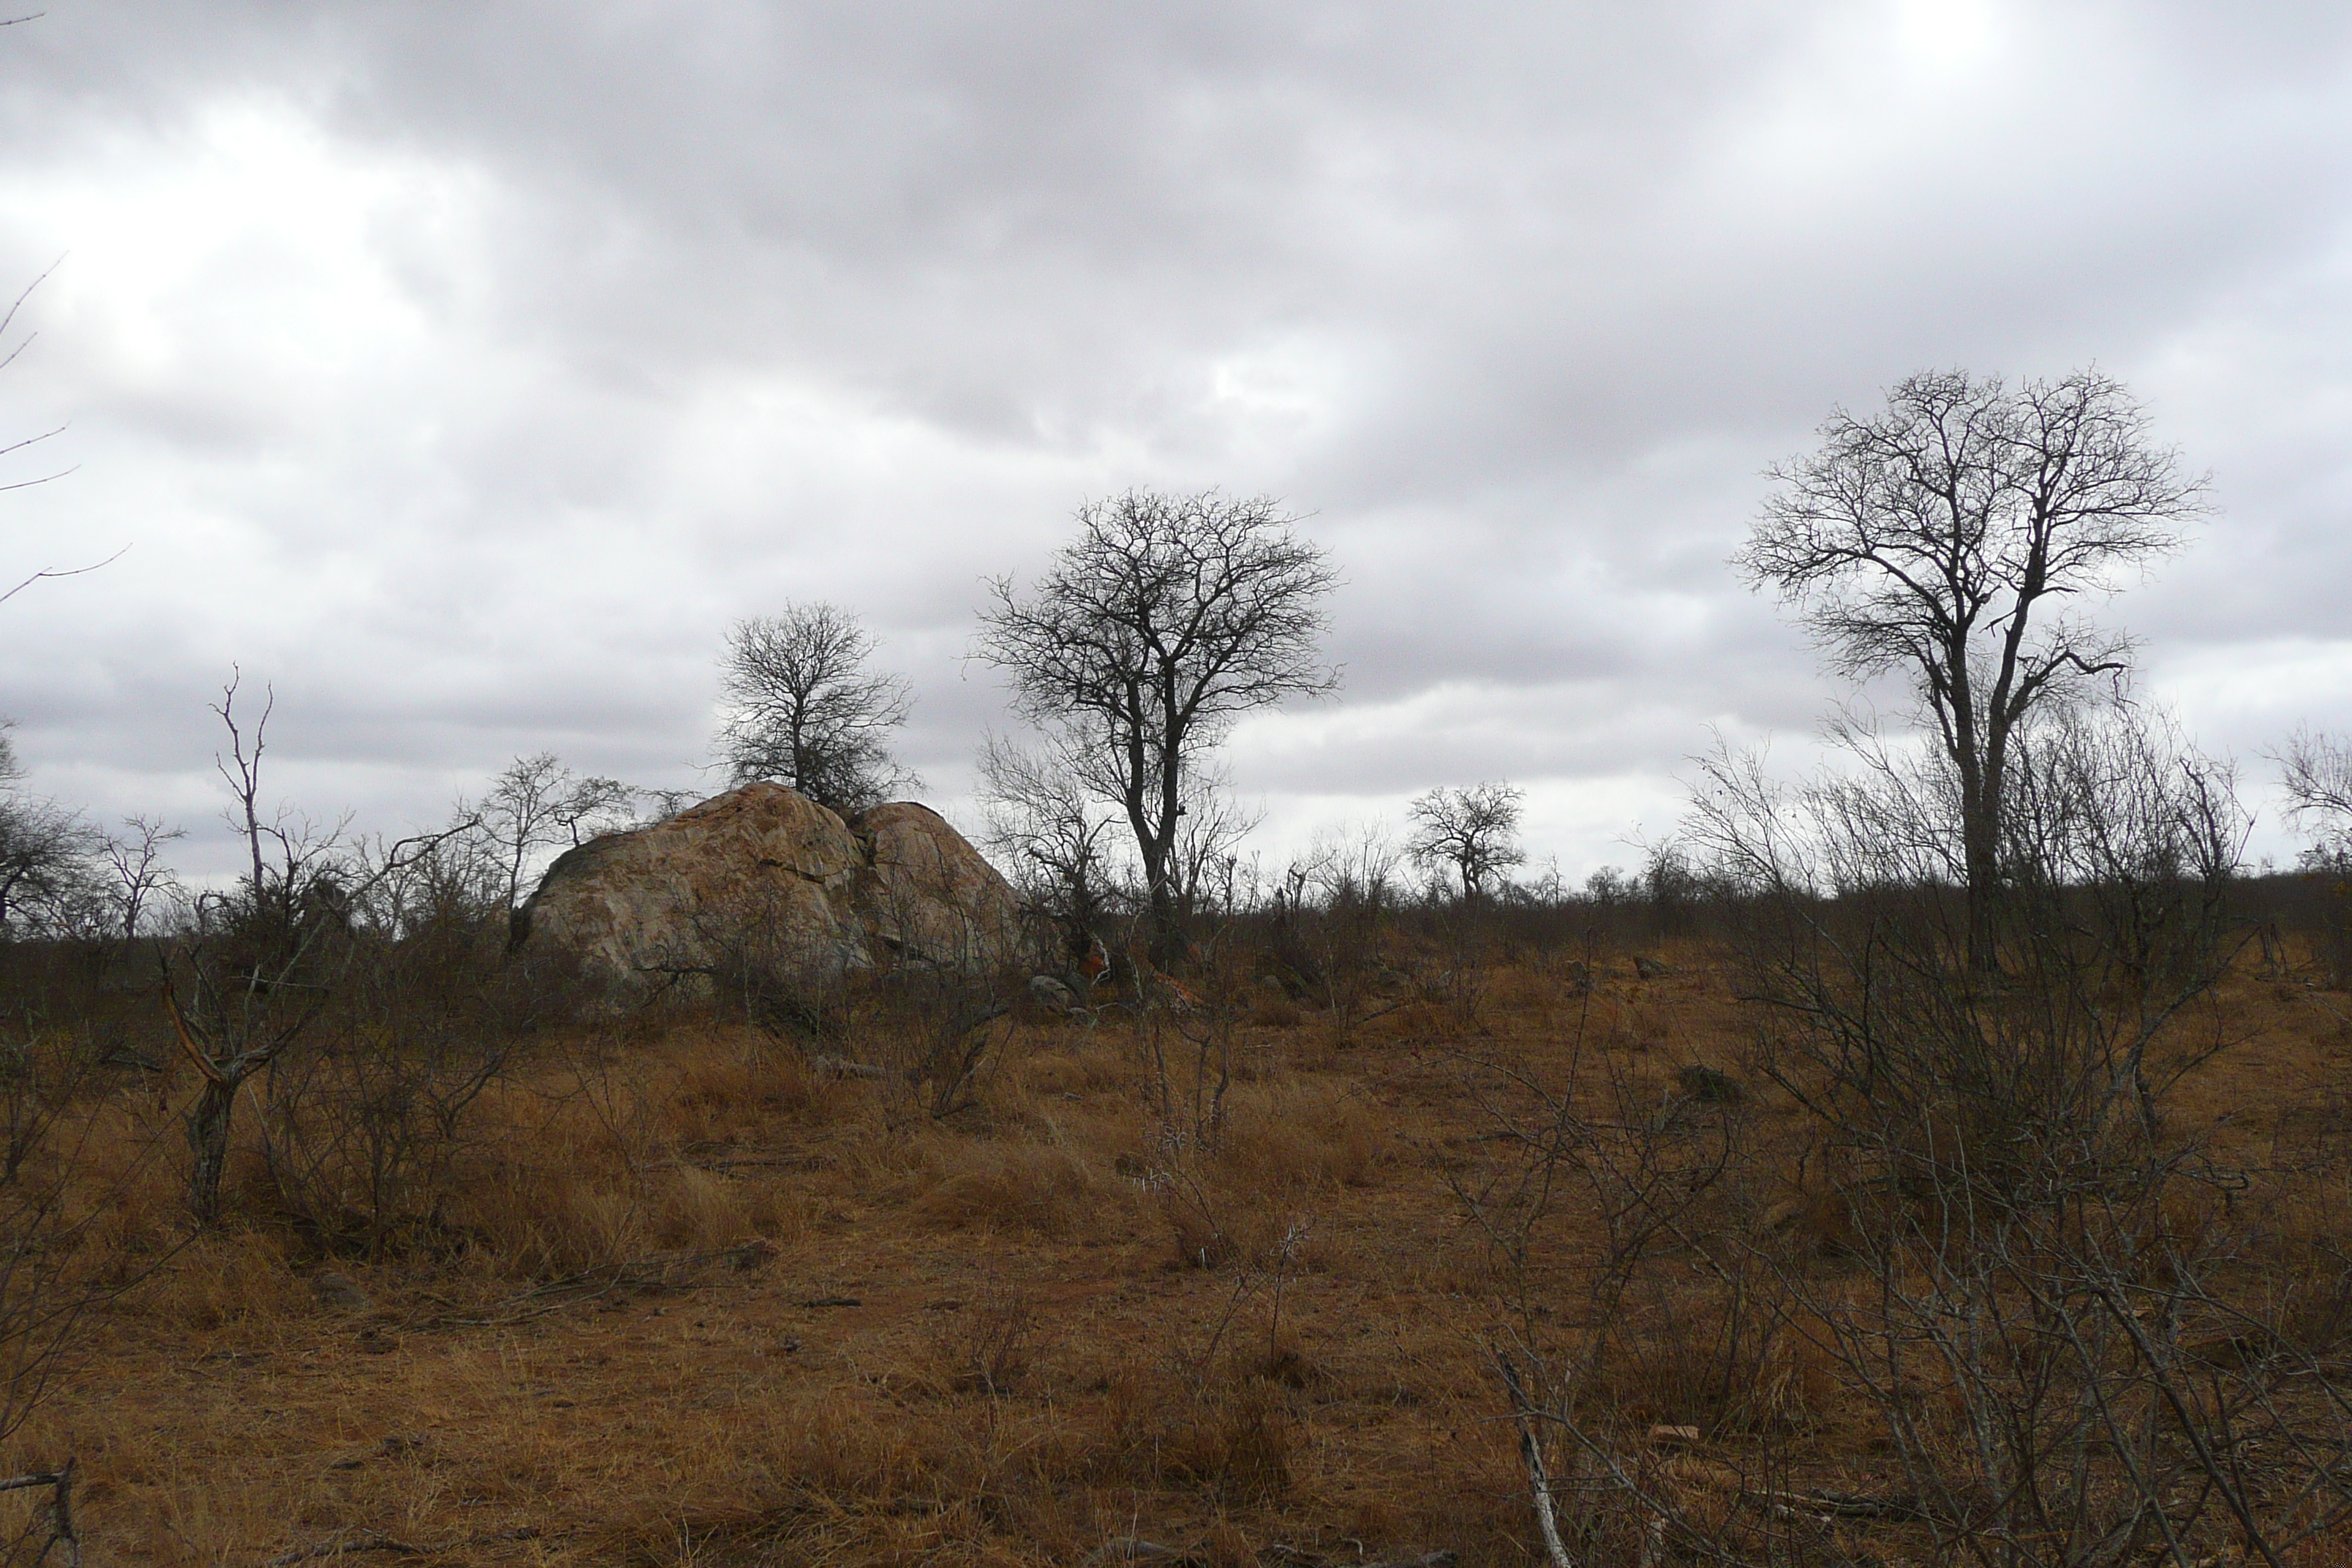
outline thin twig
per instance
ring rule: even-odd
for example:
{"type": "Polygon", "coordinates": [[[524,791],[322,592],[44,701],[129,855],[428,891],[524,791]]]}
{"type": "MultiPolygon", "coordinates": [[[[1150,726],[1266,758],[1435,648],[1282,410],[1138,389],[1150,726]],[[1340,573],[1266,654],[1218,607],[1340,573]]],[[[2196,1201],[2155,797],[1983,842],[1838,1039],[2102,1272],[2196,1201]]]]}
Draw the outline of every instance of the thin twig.
{"type": "MultiPolygon", "coordinates": [[[[4,603],[34,584],[43,580],[60,579],[94,572],[112,563],[121,558],[131,547],[127,543],[107,558],[85,566],[67,569],[43,569],[34,573],[0,595],[0,603],[4,603]]],[[[11,490],[47,482],[73,470],[68,469],[41,479],[18,481],[0,486],[0,490],[11,490]]],[[[30,445],[30,441],[17,443],[17,446],[30,445]]]]}

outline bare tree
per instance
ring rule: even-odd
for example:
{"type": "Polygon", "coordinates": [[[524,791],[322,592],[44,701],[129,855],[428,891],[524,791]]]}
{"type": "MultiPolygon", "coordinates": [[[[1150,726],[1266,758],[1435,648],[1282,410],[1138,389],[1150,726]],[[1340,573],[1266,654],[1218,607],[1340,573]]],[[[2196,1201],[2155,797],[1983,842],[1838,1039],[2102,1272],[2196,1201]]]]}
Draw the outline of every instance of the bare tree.
{"type": "Polygon", "coordinates": [[[1979,968],[1994,965],[2001,810],[2018,734],[2032,714],[2095,678],[2126,671],[2132,643],[2072,609],[2081,595],[2108,591],[2116,569],[2143,564],[2179,547],[2178,525],[2202,514],[2203,479],[2181,474],[2177,451],[2150,442],[2145,416],[2122,385],[2094,370],[2017,386],[1957,371],[1917,373],[1888,390],[1885,414],[1865,421],[1839,409],[1821,428],[1819,450],[1770,470],[1779,486],[1735,563],[1754,587],[1770,586],[1793,607],[1836,671],[1857,680],[1895,671],[1907,675],[1956,777],[1959,870],[1969,895],[1969,955],[1979,968]]]}
{"type": "Polygon", "coordinates": [[[1310,869],[1309,885],[1326,907],[1360,907],[1370,911],[1387,909],[1395,897],[1398,864],[1406,853],[1394,842],[1384,822],[1375,819],[1348,827],[1319,830],[1311,843],[1307,865],[1310,869]]]}
{"type": "MultiPolygon", "coordinates": [[[[0,938],[54,928],[58,910],[77,901],[76,894],[87,881],[87,863],[97,839],[76,812],[8,790],[0,795],[0,938]]],[[[0,719],[0,786],[12,785],[25,775],[8,732],[15,721],[0,719]]]]}
{"type": "Polygon", "coordinates": [[[887,737],[907,721],[914,699],[903,677],[868,668],[877,641],[849,613],[825,602],[789,605],[782,615],[740,620],[730,629],[722,662],[723,718],[717,742],[735,785],[766,778],[785,784],[816,803],[846,815],[869,805],[912,779],[887,751],[887,737]]]}
{"type": "Polygon", "coordinates": [[[104,834],[98,851],[113,875],[109,899],[112,912],[111,933],[127,944],[136,938],[158,895],[166,895],[177,883],[173,873],[163,860],[163,846],[185,837],[185,830],[142,815],[123,818],[124,832],[104,834]]]}
{"type": "Polygon", "coordinates": [[[1285,868],[1266,934],[1266,971],[1296,995],[1311,996],[1324,1013],[1336,1044],[1351,1044],[1357,1026],[1403,1004],[1402,996],[1384,1001],[1380,994],[1386,963],[1381,936],[1399,891],[1398,870],[1406,855],[1380,820],[1318,831],[1306,854],[1285,868]]]}
{"type": "Polygon", "coordinates": [[[1319,656],[1328,623],[1322,605],[1337,576],[1322,551],[1293,531],[1297,521],[1270,498],[1232,499],[1213,490],[1184,496],[1136,490],[1079,509],[1079,537],[1061,551],[1049,573],[1024,597],[1008,575],[991,584],[994,605],[983,613],[978,656],[1012,677],[1018,705],[1028,718],[1084,738],[1080,760],[1087,787],[1123,814],[1138,847],[1155,952],[1166,956],[1184,893],[1181,842],[1194,775],[1236,717],[1288,698],[1335,689],[1339,673],[1319,656]]]}
{"type": "Polygon", "coordinates": [[[633,805],[640,792],[618,780],[604,776],[592,776],[575,781],[569,792],[557,800],[552,815],[555,824],[566,832],[570,847],[577,847],[591,839],[631,826],[636,821],[633,805]]]}
{"type": "Polygon", "coordinates": [[[1021,748],[1000,736],[989,735],[979,754],[977,770],[984,815],[982,837],[1032,906],[1089,931],[1103,910],[1117,865],[1102,841],[1112,823],[1056,735],[1035,748],[1021,748]]]}
{"type": "Polygon", "coordinates": [[[2308,824],[2316,822],[2321,835],[2321,854],[2341,853],[2352,827],[2352,742],[2299,728],[2275,759],[2283,765],[2283,786],[2289,800],[2289,814],[2308,824]]]}
{"type": "Polygon", "coordinates": [[[1171,867],[1177,908],[1187,917],[1213,910],[1232,908],[1240,874],[1240,847],[1265,818],[1263,808],[1239,799],[1233,789],[1229,773],[1219,759],[1207,759],[1188,775],[1171,867]]]}
{"type": "Polygon", "coordinates": [[[507,908],[518,908],[525,875],[538,851],[561,846],[578,847],[586,837],[626,825],[634,819],[629,809],[635,793],[619,781],[602,777],[578,778],[551,752],[518,758],[496,778],[478,806],[459,802],[458,816],[475,822],[495,853],[507,908]]]}
{"type": "Polygon", "coordinates": [[[28,931],[47,932],[81,923],[71,917],[90,889],[99,838],[79,815],[47,801],[17,797],[0,800],[0,934],[19,935],[28,931]]]}
{"type": "Polygon", "coordinates": [[[698,792],[688,789],[646,787],[636,791],[638,796],[646,801],[650,809],[640,820],[651,823],[667,822],[696,802],[698,792]]]}
{"type": "Polygon", "coordinates": [[[2352,972],[2352,910],[2342,895],[2352,872],[2352,741],[2300,727],[2273,759],[2281,764],[2288,814],[2314,835],[2301,859],[2304,869],[2333,878],[2338,896],[2329,900],[2316,933],[2315,954],[2334,983],[2340,985],[2352,972]]]}
{"type": "Polygon", "coordinates": [[[1473,787],[1440,786],[1420,796],[1408,808],[1415,827],[1407,847],[1412,859],[1425,868],[1450,868],[1459,879],[1464,899],[1474,901],[1486,892],[1488,879],[1503,870],[1523,863],[1527,856],[1517,838],[1524,792],[1512,784],[1483,783],[1473,787]]]}
{"type": "Polygon", "coordinates": [[[262,765],[274,694],[247,734],[235,707],[238,683],[233,679],[213,710],[229,734],[229,751],[215,763],[234,799],[227,822],[243,841],[250,869],[233,890],[199,895],[188,935],[163,954],[164,1000],[182,1047],[205,1080],[194,1104],[182,1115],[191,1156],[188,1201],[200,1226],[216,1223],[237,1091],[302,1038],[320,1018],[360,950],[352,926],[353,906],[413,861],[479,826],[473,818],[389,847],[373,863],[349,851],[346,822],[323,828],[284,808],[268,816],[261,811],[262,765]]]}
{"type": "MultiPolygon", "coordinates": [[[[2243,1190],[2288,1177],[2293,1161],[2231,1168],[2227,1148],[2183,1121],[2176,1104],[2190,1074],[2253,1033],[2216,990],[2236,957],[2230,895],[2248,825],[2226,765],[2200,754],[2164,714],[2121,703],[2076,706],[2021,740],[2000,823],[2011,897],[2022,905],[2008,970],[1994,983],[1956,963],[1945,901],[1921,887],[1923,824],[1957,807],[1945,776],[1896,752],[1853,776],[1792,789],[1768,784],[1751,758],[1708,763],[1690,831],[1750,900],[1733,958],[1753,1012],[1749,1063],[1813,1119],[1836,1176],[1842,1259],[1833,1272],[1769,1237],[1748,1245],[1769,1266],[1779,1325],[1834,1363],[1848,1392],[1875,1409],[1905,1509],[1935,1547],[1922,1561],[2072,1563],[2294,1561],[2304,1541],[2337,1538],[2351,1499],[2341,1465],[2352,1420],[2341,1373],[2293,1323],[2303,1270],[2274,1251],[2280,1238],[2240,1219],[2245,1197],[2190,1221],[2196,1194],[2243,1190]]],[[[2334,1259],[2310,1275],[2318,1290],[2338,1290],[2334,1259]]]]}

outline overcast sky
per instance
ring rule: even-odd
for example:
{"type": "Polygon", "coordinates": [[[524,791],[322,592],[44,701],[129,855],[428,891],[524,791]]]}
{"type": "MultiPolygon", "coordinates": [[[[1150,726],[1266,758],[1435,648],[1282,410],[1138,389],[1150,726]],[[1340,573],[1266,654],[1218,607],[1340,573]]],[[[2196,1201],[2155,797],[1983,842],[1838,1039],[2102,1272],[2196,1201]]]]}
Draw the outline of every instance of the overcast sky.
{"type": "Polygon", "coordinates": [[[1081,501],[1139,484],[1282,496],[1345,572],[1333,613],[1345,693],[1244,725],[1232,763],[1276,852],[1320,824],[1387,814],[1427,786],[1508,777],[1530,791],[1530,847],[1576,876],[1667,826],[1707,728],[1801,755],[1833,691],[1793,628],[1727,571],[1776,460],[1804,449],[1821,418],[1927,366],[2047,376],[2093,363],[2128,384],[2220,505],[2191,548],[2107,608],[2144,639],[2147,686],[2268,791],[2259,752],[2300,722],[2352,731],[2352,7],[2277,4],[1253,5],[157,3],[50,0],[42,18],[0,31],[0,287],[49,273],[17,318],[36,336],[0,377],[0,432],[64,432],[6,459],[1,480],[67,476],[0,495],[0,563],[12,575],[121,557],[0,605],[0,699],[36,789],[105,815],[157,811],[205,830],[181,858],[198,873],[225,866],[208,701],[235,668],[277,691],[273,788],[313,811],[388,829],[433,820],[514,754],[552,749],[579,768],[676,788],[705,780],[719,639],[730,619],[820,596],[861,611],[920,699],[904,749],[951,816],[1003,694],[967,652],[982,575],[1043,566],[1081,501]]]}

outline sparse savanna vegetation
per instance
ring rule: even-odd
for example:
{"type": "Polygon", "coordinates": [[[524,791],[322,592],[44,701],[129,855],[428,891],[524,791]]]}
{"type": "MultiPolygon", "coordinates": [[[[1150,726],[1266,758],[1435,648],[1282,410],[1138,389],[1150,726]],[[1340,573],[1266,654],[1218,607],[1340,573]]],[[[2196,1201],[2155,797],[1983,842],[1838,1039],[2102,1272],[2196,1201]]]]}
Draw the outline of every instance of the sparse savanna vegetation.
{"type": "MultiPolygon", "coordinates": [[[[24,847],[0,894],[0,1535],[16,1559],[293,1564],[361,1555],[511,1563],[1980,1564],[2352,1564],[2352,1205],[2345,1189],[2352,1026],[2341,742],[2306,732],[2286,749],[2291,797],[2318,841],[2297,874],[2252,873],[2237,778],[2129,689],[2126,639],[2041,606],[2059,564],[2153,553],[2195,500],[2114,384],[2088,377],[2015,393],[1956,375],[1905,383],[1880,425],[1836,420],[1746,557],[1853,672],[1913,677],[1927,735],[1845,715],[1833,766],[1790,780],[1729,749],[1696,762],[1686,820],[1634,873],[1528,877],[1517,785],[1440,784],[1412,805],[1412,837],[1333,829],[1279,868],[1249,858],[1216,750],[1237,717],[1338,683],[1319,647],[1335,570],[1274,502],[1132,495],[1080,512],[1080,539],[1034,591],[997,581],[978,651],[1010,675],[1037,735],[991,741],[981,768],[991,843],[1022,892],[1024,935],[960,945],[990,965],[919,961],[913,938],[844,959],[709,931],[710,962],[624,973],[530,936],[524,890],[548,858],[675,808],[543,755],[522,758],[437,830],[387,842],[268,807],[268,710],[231,685],[217,707],[238,874],[184,889],[162,869],[168,829],[108,835],[20,796],[0,823],[24,847]],[[2079,436],[2125,495],[2033,487],[2079,436]],[[1980,468],[1919,479],[1922,450],[1980,468]]],[[[740,784],[790,775],[856,805],[903,774],[883,747],[912,700],[848,612],[822,605],[736,628],[719,746],[740,784]]]]}
{"type": "MultiPolygon", "coordinates": [[[[2278,921],[2268,956],[2226,923],[2210,986],[2153,1027],[2122,1098],[2102,1078],[2151,1021],[2128,977],[2104,971],[2061,1019],[2030,986],[1997,997],[2014,1056],[1937,1058],[1957,1017],[1901,970],[1904,944],[1954,910],[1878,910],[1893,1021],[1874,1100],[1851,1080],[1861,1011],[1817,958],[1826,934],[1733,901],[1701,908],[1694,934],[1660,939],[1645,901],[1401,908],[1363,921],[1312,905],[1230,921],[1195,980],[1199,1009],[996,1019],[973,1096],[944,1118],[908,1072],[930,1047],[929,1003],[879,978],[851,987],[822,1049],[707,1002],[552,1007],[476,942],[409,953],[321,1011],[303,1048],[256,1077],[228,1152],[217,1226],[191,1227],[181,1118],[203,1084],[148,984],[93,951],[19,947],[10,984],[46,1010],[16,1031],[9,1110],[33,1141],[11,1176],[11,1345],[46,1350],[43,1307],[69,1299],[79,1313],[8,1449],[24,1470],[78,1461],[75,1521],[94,1560],[243,1562],[382,1550],[482,1562],[1079,1561],[1149,1541],[1202,1561],[1366,1560],[1444,1550],[1497,1564],[1544,1554],[1516,1414],[1536,1433],[1564,1547],[1575,1561],[1927,1561],[2026,1492],[2107,1533],[2151,1507],[2185,1514],[2200,1558],[2226,1562],[2235,1486],[2303,1565],[2336,1563],[2343,1321],[2342,1064],[2352,1033],[2294,886],[2252,886],[2234,913],[2278,921]],[[1339,963],[1368,971],[1353,1013],[1315,1001],[1339,963]],[[2198,1434],[2230,1455],[2217,1479],[2184,1443],[2198,1434]],[[2136,1456],[2167,1489],[2135,1500],[2136,1456]]],[[[41,1539],[43,1505],[24,1493],[14,1525],[41,1539]]]]}

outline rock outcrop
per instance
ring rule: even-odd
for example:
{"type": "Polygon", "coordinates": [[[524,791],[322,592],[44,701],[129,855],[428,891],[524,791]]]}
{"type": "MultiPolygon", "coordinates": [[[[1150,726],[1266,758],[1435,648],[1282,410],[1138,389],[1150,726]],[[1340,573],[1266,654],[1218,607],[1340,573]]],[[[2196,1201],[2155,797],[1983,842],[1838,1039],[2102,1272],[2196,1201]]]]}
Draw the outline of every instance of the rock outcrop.
{"type": "Polygon", "coordinates": [[[719,970],[742,963],[820,972],[910,963],[976,970],[1010,958],[1017,933],[1018,900],[1006,881],[942,817],[919,804],[897,803],[875,806],[848,821],[779,784],[755,783],[700,804],[659,825],[600,837],[559,858],[518,917],[519,941],[568,949],[610,974],[647,978],[719,970]]]}

